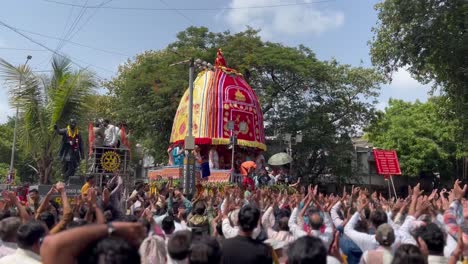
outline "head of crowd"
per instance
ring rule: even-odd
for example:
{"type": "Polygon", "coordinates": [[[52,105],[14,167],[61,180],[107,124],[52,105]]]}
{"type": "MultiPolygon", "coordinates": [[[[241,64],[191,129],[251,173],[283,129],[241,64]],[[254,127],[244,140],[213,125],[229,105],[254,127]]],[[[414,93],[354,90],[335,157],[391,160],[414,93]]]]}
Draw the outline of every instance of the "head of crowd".
{"type": "Polygon", "coordinates": [[[185,196],[182,190],[167,184],[155,191],[147,184],[140,182],[135,185],[133,191],[125,195],[121,176],[116,175],[101,187],[97,187],[93,177],[88,177],[79,196],[67,197],[67,186],[60,182],[52,186],[48,194],[40,195],[36,189],[29,190],[25,200],[14,191],[4,191],[0,203],[0,264],[23,263],[88,263],[124,264],[139,263],[146,264],[173,263],[196,264],[240,263],[269,264],[276,263],[299,264],[311,263],[316,264],[335,263],[406,264],[461,263],[468,258],[468,210],[468,202],[465,198],[466,188],[457,180],[450,190],[422,191],[419,184],[408,188],[408,197],[390,197],[358,187],[348,187],[338,194],[321,193],[316,186],[305,186],[294,193],[268,188],[245,189],[240,186],[221,186],[208,190],[201,190],[192,197],[185,196]]]}

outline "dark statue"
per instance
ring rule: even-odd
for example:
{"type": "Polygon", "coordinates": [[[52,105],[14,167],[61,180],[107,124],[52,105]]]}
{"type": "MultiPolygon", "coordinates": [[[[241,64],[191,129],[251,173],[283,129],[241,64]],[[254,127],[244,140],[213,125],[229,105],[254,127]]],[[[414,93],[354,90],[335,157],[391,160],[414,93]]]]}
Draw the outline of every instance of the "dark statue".
{"type": "Polygon", "coordinates": [[[84,157],[83,144],[81,136],[76,125],[76,119],[70,119],[69,123],[66,128],[59,129],[57,125],[54,126],[56,133],[62,136],[62,141],[59,153],[59,157],[62,163],[62,173],[64,177],[66,183],[71,175],[73,177],[81,161],[84,157]]]}

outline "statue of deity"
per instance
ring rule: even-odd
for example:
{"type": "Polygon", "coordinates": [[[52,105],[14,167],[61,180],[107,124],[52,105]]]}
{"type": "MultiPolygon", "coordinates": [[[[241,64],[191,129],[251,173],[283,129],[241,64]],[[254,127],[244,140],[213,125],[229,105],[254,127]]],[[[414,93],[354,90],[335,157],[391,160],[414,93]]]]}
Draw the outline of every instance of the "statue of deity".
{"type": "Polygon", "coordinates": [[[72,118],[66,128],[59,129],[57,125],[54,126],[56,133],[62,136],[62,141],[59,153],[59,157],[62,163],[62,173],[64,177],[65,182],[67,182],[70,176],[74,176],[76,170],[79,166],[80,162],[84,157],[84,152],[82,139],[78,129],[76,125],[76,120],[72,118]]]}

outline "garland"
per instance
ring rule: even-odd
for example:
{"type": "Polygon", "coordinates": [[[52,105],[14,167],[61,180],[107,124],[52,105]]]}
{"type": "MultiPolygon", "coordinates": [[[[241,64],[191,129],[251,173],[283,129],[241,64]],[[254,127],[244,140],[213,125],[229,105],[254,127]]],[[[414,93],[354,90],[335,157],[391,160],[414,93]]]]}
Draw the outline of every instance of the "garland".
{"type": "Polygon", "coordinates": [[[73,140],[78,134],[78,128],[74,127],[76,128],[74,130],[73,133],[69,125],[67,127],[67,133],[68,137],[72,139],[73,140]]]}
{"type": "Polygon", "coordinates": [[[79,132],[78,133],[78,128],[74,127],[76,128],[72,131],[72,130],[68,124],[67,129],[67,135],[69,142],[69,143],[75,151],[78,149],[79,144],[77,136],[79,132]]]}
{"type": "MultiPolygon", "coordinates": [[[[212,182],[198,182],[196,185],[196,189],[198,194],[205,192],[208,194],[214,194],[215,190],[221,195],[224,195],[226,189],[230,189],[234,187],[238,186],[238,184],[227,182],[222,182],[218,183],[212,182]]],[[[273,192],[279,192],[283,193],[285,192],[290,195],[298,193],[297,189],[294,188],[287,185],[274,185],[270,186],[259,187],[262,189],[270,190],[273,192]]],[[[170,182],[166,179],[156,181],[152,181],[150,184],[151,193],[155,193],[160,192],[163,186],[170,182]]],[[[180,185],[179,179],[173,179],[173,187],[177,189],[180,185]]]]}

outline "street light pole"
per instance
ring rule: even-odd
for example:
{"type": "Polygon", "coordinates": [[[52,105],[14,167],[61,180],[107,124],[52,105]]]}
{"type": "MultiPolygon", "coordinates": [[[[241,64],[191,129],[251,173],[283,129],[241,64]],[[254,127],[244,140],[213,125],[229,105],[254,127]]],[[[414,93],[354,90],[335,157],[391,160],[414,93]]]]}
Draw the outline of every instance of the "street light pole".
{"type": "Polygon", "coordinates": [[[189,74],[189,99],[188,118],[188,136],[191,137],[193,136],[192,132],[193,128],[193,92],[194,86],[193,88],[194,68],[194,58],[190,59],[189,74]]]}
{"type": "MultiPolygon", "coordinates": [[[[19,107],[17,104],[16,109],[15,122],[13,140],[11,156],[9,172],[9,177],[8,181],[11,181],[13,177],[14,173],[14,157],[16,149],[17,128],[18,124],[19,112],[19,107]]],[[[19,87],[21,90],[22,83],[23,71],[20,71],[19,87]]],[[[23,68],[25,68],[28,62],[28,61],[32,59],[32,55],[28,55],[26,61],[23,66],[23,68]]]]}

